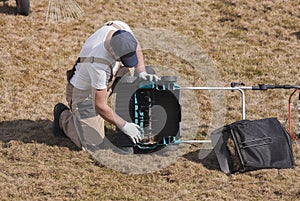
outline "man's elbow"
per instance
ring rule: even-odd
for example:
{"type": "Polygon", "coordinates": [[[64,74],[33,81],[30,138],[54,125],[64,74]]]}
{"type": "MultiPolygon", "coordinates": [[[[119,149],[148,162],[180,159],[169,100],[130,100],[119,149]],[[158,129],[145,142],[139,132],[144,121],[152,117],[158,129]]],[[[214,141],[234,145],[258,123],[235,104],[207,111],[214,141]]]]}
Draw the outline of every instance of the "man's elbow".
{"type": "Polygon", "coordinates": [[[104,105],[95,105],[95,109],[96,113],[100,115],[101,116],[106,116],[104,115],[108,112],[107,111],[108,106],[106,104],[104,105]]]}

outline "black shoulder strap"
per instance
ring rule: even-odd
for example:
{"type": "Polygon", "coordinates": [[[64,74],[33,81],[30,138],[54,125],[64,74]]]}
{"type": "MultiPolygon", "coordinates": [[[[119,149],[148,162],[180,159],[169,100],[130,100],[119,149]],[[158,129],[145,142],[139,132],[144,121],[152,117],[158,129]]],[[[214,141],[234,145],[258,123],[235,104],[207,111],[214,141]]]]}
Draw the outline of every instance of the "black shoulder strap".
{"type": "Polygon", "coordinates": [[[113,73],[112,74],[113,70],[112,64],[108,61],[102,58],[92,57],[78,57],[72,69],[67,71],[66,73],[67,75],[67,79],[69,83],[71,79],[75,73],[76,69],[76,65],[79,63],[94,63],[105,64],[109,66],[111,70],[111,76],[110,80],[112,79],[113,73]]]}
{"type": "Polygon", "coordinates": [[[118,30],[122,30],[122,28],[120,26],[113,22],[108,22],[104,25],[108,26],[112,26],[118,30]]]}
{"type": "Polygon", "coordinates": [[[91,57],[78,57],[76,65],[78,63],[94,63],[105,64],[110,66],[111,64],[112,63],[106,60],[106,59],[94,57],[93,56],[91,57]]]}

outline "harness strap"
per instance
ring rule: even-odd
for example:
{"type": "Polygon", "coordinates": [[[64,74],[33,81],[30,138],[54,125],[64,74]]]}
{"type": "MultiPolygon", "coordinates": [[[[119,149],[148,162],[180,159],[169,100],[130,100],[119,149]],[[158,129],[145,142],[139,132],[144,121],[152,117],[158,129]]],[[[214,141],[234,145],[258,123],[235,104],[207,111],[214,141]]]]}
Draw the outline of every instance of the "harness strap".
{"type": "Polygon", "coordinates": [[[120,26],[113,22],[108,22],[104,25],[111,26],[112,26],[118,30],[121,30],[122,28],[120,26]]]}
{"type": "MultiPolygon", "coordinates": [[[[114,75],[113,74],[113,68],[112,64],[108,61],[102,58],[93,57],[93,56],[91,57],[78,57],[76,64],[79,63],[96,63],[108,65],[110,69],[110,73],[111,75],[110,74],[109,82],[112,81],[114,75]]],[[[75,64],[74,67],[75,69],[75,64]]]]}
{"type": "Polygon", "coordinates": [[[109,79],[110,82],[113,78],[113,69],[112,64],[108,61],[102,58],[92,57],[78,57],[72,69],[67,71],[66,73],[68,82],[70,82],[71,79],[75,73],[76,69],[76,65],[79,63],[95,63],[104,64],[109,66],[111,73],[111,75],[109,79]]]}
{"type": "Polygon", "coordinates": [[[78,57],[76,64],[77,63],[94,63],[105,64],[111,66],[111,63],[108,61],[102,58],[93,57],[93,56],[91,57],[78,57]]]}
{"type": "MultiPolygon", "coordinates": [[[[67,79],[69,83],[74,74],[76,70],[76,65],[79,63],[94,63],[105,64],[109,66],[111,71],[111,76],[109,80],[110,81],[112,81],[113,77],[113,69],[112,64],[108,61],[102,58],[93,57],[94,56],[90,57],[78,57],[72,69],[67,71],[66,73],[67,75],[67,79]]],[[[108,22],[104,25],[108,26],[112,26],[118,30],[119,30],[123,29],[118,25],[112,22],[108,22]]]]}

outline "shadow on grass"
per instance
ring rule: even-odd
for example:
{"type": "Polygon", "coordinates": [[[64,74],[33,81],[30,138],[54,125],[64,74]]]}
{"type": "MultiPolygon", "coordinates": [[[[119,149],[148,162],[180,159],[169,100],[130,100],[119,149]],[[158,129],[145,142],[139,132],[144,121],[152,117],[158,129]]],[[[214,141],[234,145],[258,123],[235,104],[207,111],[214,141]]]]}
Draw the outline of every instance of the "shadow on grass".
{"type": "Polygon", "coordinates": [[[16,15],[17,13],[17,11],[16,6],[13,6],[9,5],[7,0],[0,0],[0,13],[3,13],[11,15],[16,15]]]}
{"type": "Polygon", "coordinates": [[[182,156],[185,158],[193,162],[202,164],[205,167],[210,170],[220,170],[219,165],[217,159],[217,158],[214,151],[210,149],[200,149],[202,150],[198,150],[191,152],[188,153],[182,156]]]}
{"type": "Polygon", "coordinates": [[[296,36],[297,40],[300,40],[300,31],[292,33],[292,35],[296,36]]]}
{"type": "MultiPolygon", "coordinates": [[[[3,143],[7,143],[11,141],[19,141],[25,143],[39,143],[44,144],[50,146],[68,147],[70,150],[79,151],[79,150],[68,138],[64,137],[57,137],[52,134],[52,121],[48,120],[35,120],[37,121],[23,119],[25,120],[21,120],[5,121],[0,122],[0,139],[3,143]]],[[[193,162],[201,164],[205,167],[210,170],[219,170],[219,165],[215,153],[210,149],[202,149],[186,153],[183,157],[193,162]]]]}
{"type": "Polygon", "coordinates": [[[71,150],[79,150],[68,138],[64,137],[57,137],[52,134],[52,121],[48,120],[39,120],[35,121],[29,120],[14,120],[12,121],[6,121],[0,122],[0,141],[6,143],[13,140],[16,141],[20,141],[24,143],[40,143],[52,146],[67,147],[71,150]]]}

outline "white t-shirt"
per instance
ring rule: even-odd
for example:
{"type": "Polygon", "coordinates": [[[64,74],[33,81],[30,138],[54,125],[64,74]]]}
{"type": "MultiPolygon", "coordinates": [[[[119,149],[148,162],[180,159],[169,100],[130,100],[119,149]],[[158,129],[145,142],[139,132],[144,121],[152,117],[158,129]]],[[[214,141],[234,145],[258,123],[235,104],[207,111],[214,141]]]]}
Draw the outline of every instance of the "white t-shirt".
{"type": "MultiPolygon", "coordinates": [[[[94,63],[78,63],[76,66],[76,70],[70,82],[73,86],[81,90],[87,90],[92,87],[98,89],[103,89],[107,88],[109,79],[110,79],[112,72],[110,66],[106,64],[94,63]]],[[[123,30],[127,31],[133,34],[129,26],[125,23],[121,21],[112,21],[107,23],[88,38],[83,46],[79,55],[79,57],[92,57],[104,59],[114,66],[113,72],[115,73],[120,66],[106,49],[104,46],[104,42],[108,34],[111,30],[116,31],[117,29],[116,27],[107,25],[107,24],[111,23],[115,24],[123,30]]]]}

